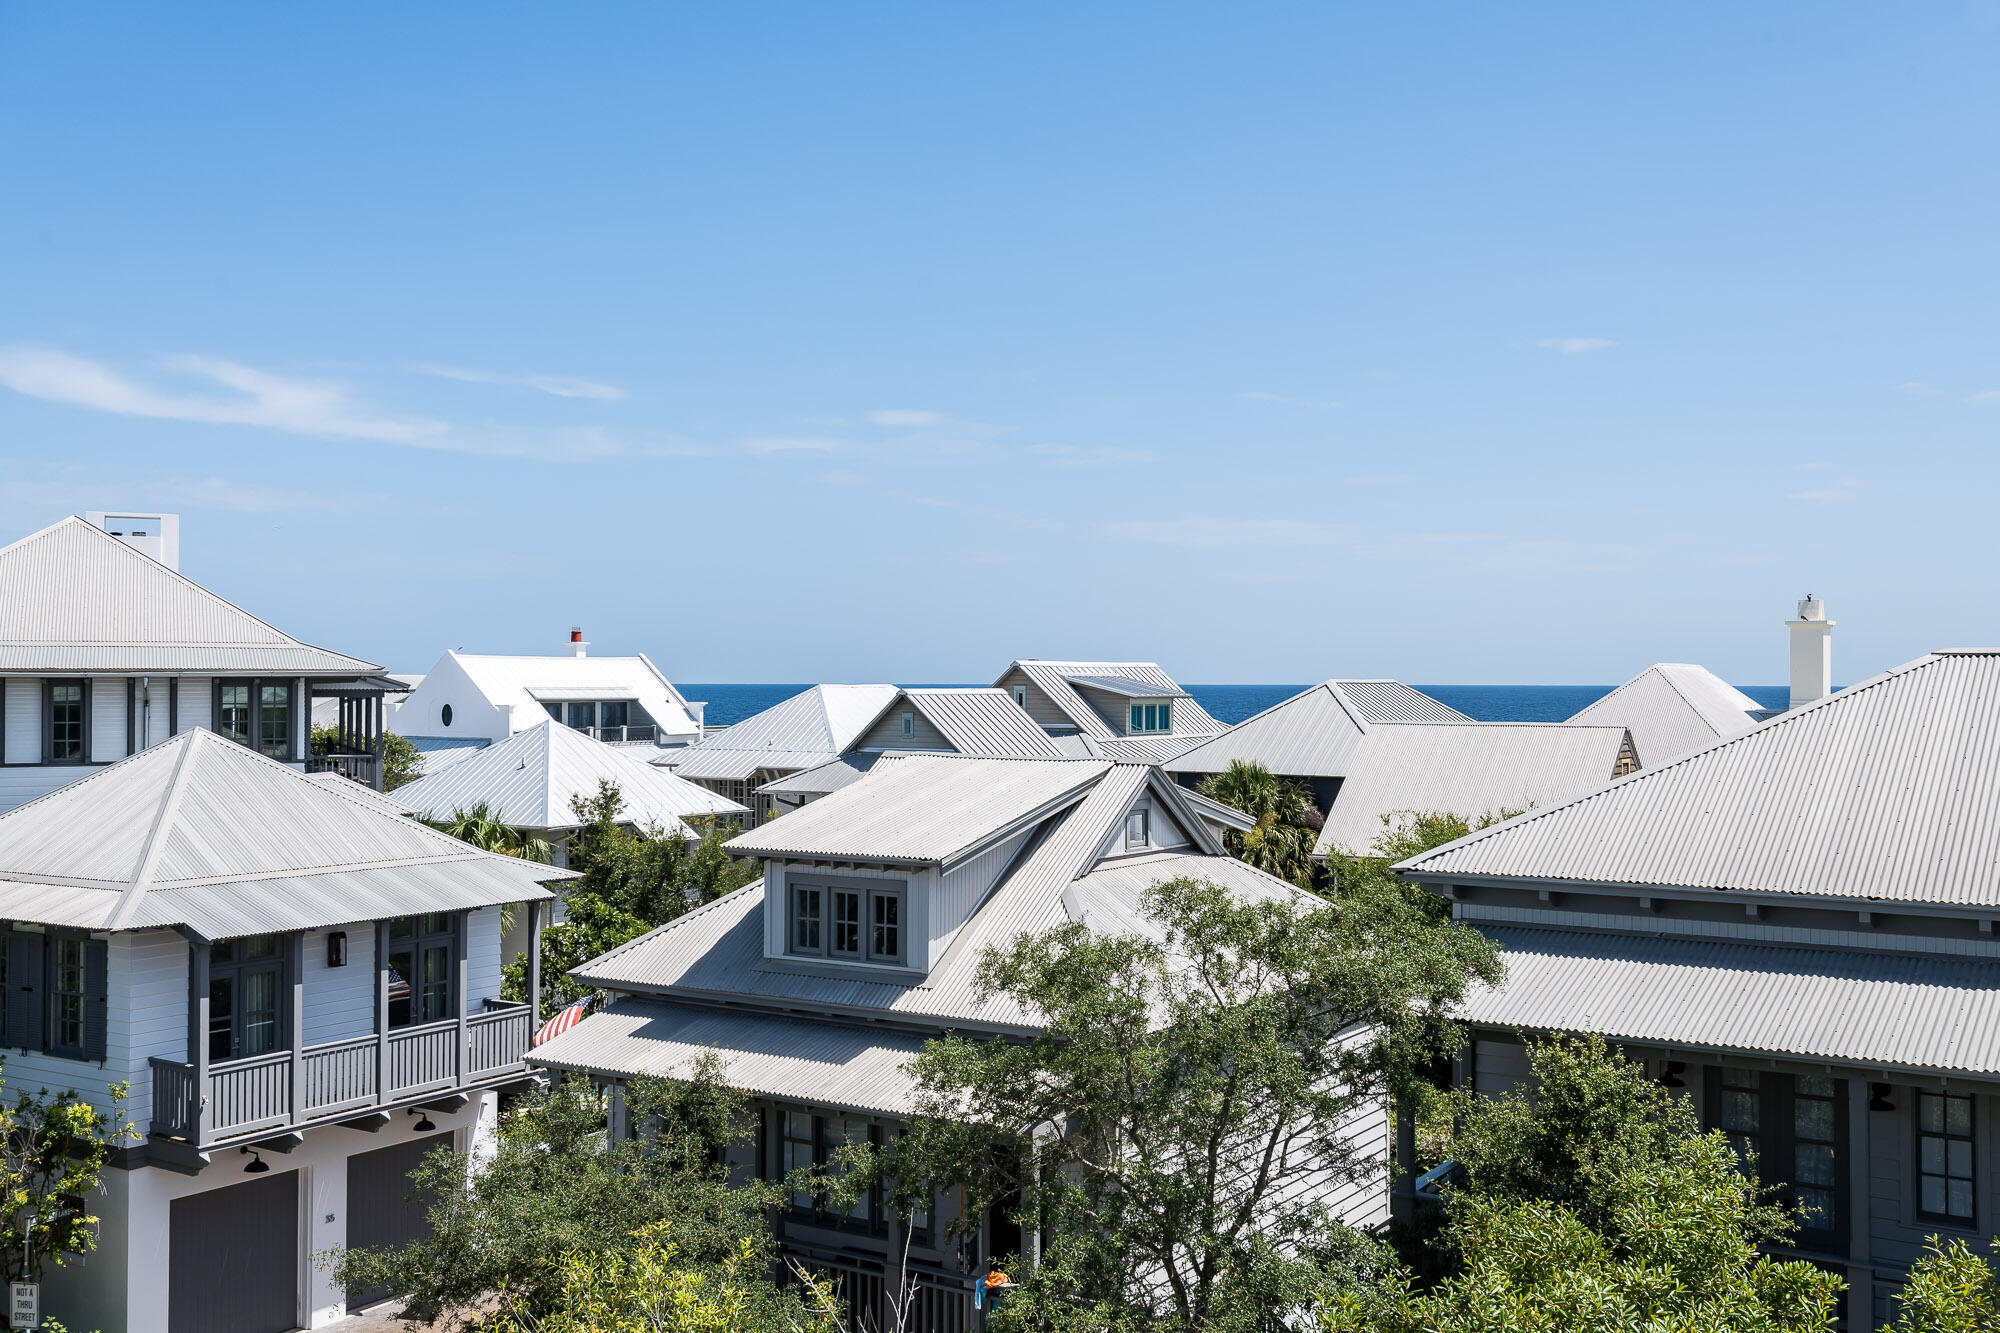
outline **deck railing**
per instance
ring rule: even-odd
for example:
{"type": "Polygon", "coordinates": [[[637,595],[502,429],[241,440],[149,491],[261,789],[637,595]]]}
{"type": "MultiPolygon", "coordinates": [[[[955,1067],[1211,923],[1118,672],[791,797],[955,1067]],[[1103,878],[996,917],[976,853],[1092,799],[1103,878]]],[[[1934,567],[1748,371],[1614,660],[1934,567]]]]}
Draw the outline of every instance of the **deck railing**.
{"type": "Polygon", "coordinates": [[[658,733],[657,724],[647,723],[623,726],[589,727],[578,728],[598,740],[608,743],[657,743],[658,733]]]}
{"type": "Polygon", "coordinates": [[[371,753],[330,753],[309,755],[306,761],[306,772],[336,772],[364,785],[374,787],[377,767],[376,757],[371,753]]]}
{"type": "Polygon", "coordinates": [[[152,1133],[204,1147],[225,1139],[328,1120],[431,1093],[445,1093],[499,1075],[524,1070],[532,1017],[527,1005],[487,1000],[481,1012],[467,1016],[462,1026],[456,1019],[210,1065],[205,1094],[198,1095],[194,1065],[154,1056],[152,1133]]]}
{"type": "Polygon", "coordinates": [[[972,1285],[977,1279],[957,1274],[944,1273],[914,1264],[903,1270],[906,1284],[899,1296],[895,1269],[884,1259],[806,1249],[792,1257],[806,1270],[832,1282],[838,1299],[847,1307],[849,1319],[856,1329],[900,1328],[907,1333],[968,1333],[976,1327],[972,1285]]]}

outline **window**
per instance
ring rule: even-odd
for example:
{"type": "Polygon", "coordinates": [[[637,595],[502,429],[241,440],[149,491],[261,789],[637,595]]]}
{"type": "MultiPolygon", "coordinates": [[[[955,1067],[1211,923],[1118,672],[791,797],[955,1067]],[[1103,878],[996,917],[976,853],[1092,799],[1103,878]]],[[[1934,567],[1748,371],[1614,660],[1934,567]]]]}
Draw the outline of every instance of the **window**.
{"type": "Polygon", "coordinates": [[[903,738],[910,739],[915,736],[914,721],[914,713],[910,711],[903,711],[900,716],[900,733],[903,738]]]}
{"type": "Polygon", "coordinates": [[[221,681],[216,684],[213,729],[220,735],[284,762],[295,756],[294,718],[295,689],[292,681],[221,681]]]}
{"type": "Polygon", "coordinates": [[[563,716],[561,702],[545,701],[543,705],[551,718],[560,722],[563,716]]]}
{"type": "Polygon", "coordinates": [[[1918,1127],[1919,1209],[1924,1215],[1970,1226],[1974,1223],[1973,1106],[1971,1095],[1918,1093],[1918,1127]]]}
{"type": "MultiPolygon", "coordinates": [[[[784,1174],[789,1177],[792,1172],[814,1166],[817,1141],[815,1117],[807,1112],[789,1110],[784,1112],[784,1130],[781,1167],[784,1174]]],[[[813,1210],[813,1200],[810,1191],[798,1190],[789,1196],[793,1208],[806,1211],[813,1210]]]]}
{"type": "Polygon", "coordinates": [[[251,743],[251,685],[226,683],[219,687],[219,703],[216,728],[223,736],[246,746],[251,743]]]}
{"type": "Polygon", "coordinates": [[[797,955],[828,957],[879,964],[898,965],[904,963],[904,888],[838,884],[830,886],[795,883],[789,886],[788,952],[797,955]]]}
{"type": "Polygon", "coordinates": [[[284,1048],[280,1004],[285,970],[280,936],[262,935],[215,942],[210,948],[209,1015],[209,1058],[218,1061],[259,1055],[284,1048]]]}
{"type": "Polygon", "coordinates": [[[1027,693],[1025,685],[1018,684],[1012,687],[1012,696],[1017,705],[1025,711],[1027,707],[1027,693]]]}
{"type": "Polygon", "coordinates": [[[1791,1178],[1796,1219],[1802,1229],[1828,1231],[1835,1227],[1837,1178],[1836,1171],[1836,1081],[1829,1076],[1801,1075],[1795,1080],[1793,1110],[1793,1167],[1791,1178]]]}
{"type": "Polygon", "coordinates": [[[571,702],[566,705],[567,713],[567,725],[573,729],[588,730],[596,725],[596,705],[592,702],[571,702]]]}
{"type": "Polygon", "coordinates": [[[441,726],[448,728],[452,725],[453,711],[451,704],[446,703],[441,706],[440,715],[441,726]]]}
{"type": "Polygon", "coordinates": [[[86,986],[85,969],[85,940],[71,937],[58,937],[53,942],[53,960],[51,992],[51,1053],[79,1058],[84,1055],[86,986]]]}
{"type": "Polygon", "coordinates": [[[1171,731],[1171,705],[1167,703],[1149,704],[1134,703],[1130,707],[1130,732],[1135,734],[1144,733],[1165,733],[1171,731]]]}
{"type": "Polygon", "coordinates": [[[267,756],[281,760],[289,757],[291,752],[291,686],[287,684],[263,684],[259,686],[258,749],[267,756]]]}
{"type": "Polygon", "coordinates": [[[390,985],[389,1025],[394,1028],[442,1021],[452,1017],[453,970],[457,949],[457,921],[451,913],[436,913],[398,919],[390,922],[388,961],[391,974],[390,985]]]}
{"type": "Polygon", "coordinates": [[[1721,1071],[1721,1110],[1718,1122],[1747,1168],[1749,1158],[1758,1152],[1761,1135],[1761,1077],[1759,1072],[1730,1068],[1721,1071]]]}
{"type": "Polygon", "coordinates": [[[1125,845],[1128,849],[1136,847],[1144,847],[1149,845],[1149,809],[1141,808],[1128,811],[1125,823],[1125,845]]]}
{"type": "Polygon", "coordinates": [[[49,682],[47,702],[48,730],[48,762],[58,764],[79,764],[87,762],[88,687],[84,681],[59,681],[49,682]]]}
{"type": "Polygon", "coordinates": [[[607,701],[599,704],[599,726],[606,729],[616,728],[621,729],[628,726],[630,704],[625,701],[607,701]]]}
{"type": "Polygon", "coordinates": [[[1799,1227],[1798,1248],[1837,1251],[1843,1246],[1845,1202],[1846,1081],[1829,1076],[1711,1067],[1705,1079],[1708,1099],[1707,1124],[1724,1131],[1750,1174],[1750,1157],[1755,1157],[1754,1177],[1775,1189],[1799,1227]]]}
{"type": "MultiPolygon", "coordinates": [[[[866,1119],[858,1117],[820,1117],[805,1111],[789,1110],[783,1112],[782,1169],[785,1174],[816,1167],[824,1169],[838,1162],[841,1149],[850,1145],[867,1145],[876,1141],[875,1130],[866,1119]]],[[[820,1207],[809,1190],[793,1190],[788,1196],[792,1209],[814,1214],[819,1224],[854,1230],[881,1231],[881,1191],[877,1185],[861,1190],[858,1196],[843,1213],[820,1207]]]]}

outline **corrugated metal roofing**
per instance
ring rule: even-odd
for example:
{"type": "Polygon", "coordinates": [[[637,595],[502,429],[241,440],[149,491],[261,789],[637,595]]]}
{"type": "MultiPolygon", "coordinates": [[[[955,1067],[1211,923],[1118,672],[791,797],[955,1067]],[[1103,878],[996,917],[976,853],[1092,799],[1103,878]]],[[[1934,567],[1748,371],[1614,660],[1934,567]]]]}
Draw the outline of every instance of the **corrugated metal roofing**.
{"type": "Polygon", "coordinates": [[[1062,752],[1044,731],[1006,692],[995,688],[910,688],[900,692],[959,753],[969,755],[1019,757],[1062,757],[1062,752]]]}
{"type": "Polygon", "coordinates": [[[0,549],[0,672],[111,673],[210,671],[355,676],[380,672],[378,665],[299,642],[77,516],[68,518],[0,549]]]}
{"type": "Polygon", "coordinates": [[[1254,762],[1279,775],[1314,778],[1345,777],[1361,737],[1372,724],[1400,722],[1471,722],[1469,718],[1397,680],[1329,680],[1322,682],[1247,719],[1210,740],[1191,746],[1165,763],[1174,772],[1221,773],[1234,761],[1254,762]]]}
{"type": "Polygon", "coordinates": [[[1556,723],[1387,723],[1372,725],[1357,745],[1315,848],[1318,856],[1336,848],[1367,855],[1386,828],[1385,818],[1441,810],[1473,818],[1500,810],[1545,807],[1601,786],[1613,778],[1624,737],[1623,728],[1556,723]]]}
{"type": "Polygon", "coordinates": [[[1198,743],[1200,738],[1175,735],[1115,737],[1102,739],[1087,737],[1082,738],[1087,752],[1094,756],[1121,762],[1166,765],[1192,744],[1198,743]]]}
{"type": "Polygon", "coordinates": [[[1767,716],[1768,709],[1697,664],[1663,663],[1653,665],[1568,719],[1574,723],[1622,726],[1631,732],[1638,758],[1643,766],[1656,766],[1716,740],[1739,734],[1767,716]]]}
{"type": "Polygon", "coordinates": [[[827,763],[852,746],[898,694],[898,687],[886,684],[819,684],[744,720],[707,739],[663,757],[661,761],[686,778],[739,781],[764,768],[795,771],[827,763]]]}
{"type": "Polygon", "coordinates": [[[865,775],[885,753],[878,751],[855,751],[829,763],[776,779],[757,788],[760,794],[821,796],[851,785],[865,775]]]}
{"type": "Polygon", "coordinates": [[[905,1068],[921,1053],[924,1039],[824,1022],[811,1022],[628,999],[590,1017],[530,1052],[530,1063],[550,1068],[665,1078],[688,1078],[711,1054],[722,1061],[724,1082],[742,1091],[802,1101],[817,1106],[906,1115],[915,1110],[915,1084],[905,1068]]]}
{"type": "Polygon", "coordinates": [[[1188,692],[1177,686],[1169,687],[1120,675],[1080,675],[1068,677],[1071,683],[1130,698],[1189,698],[1188,692]]]}
{"type": "Polygon", "coordinates": [[[997,833],[1055,802],[1078,795],[1104,772],[1107,764],[1091,760],[1029,760],[929,755],[886,757],[862,780],[727,842],[726,848],[736,855],[783,857],[843,857],[945,864],[978,846],[997,833]]]}
{"type": "Polygon", "coordinates": [[[491,743],[486,737],[477,739],[406,736],[417,753],[416,772],[426,776],[438,773],[451,766],[470,758],[491,743]]]}
{"type": "Polygon", "coordinates": [[[1485,926],[1502,946],[1507,978],[1498,990],[1477,985],[1460,1014],[1466,1021],[1485,1026],[1587,1033],[1696,1048],[1784,1054],[1914,1069],[2000,1074],[2000,963],[1899,954],[1881,954],[1683,939],[1485,926]]]}
{"type": "MultiPolygon", "coordinates": [[[[123,928],[185,923],[212,935],[243,934],[548,897],[540,882],[574,877],[572,873],[479,851],[416,821],[384,811],[378,798],[318,781],[203,729],[196,728],[0,815],[0,879],[72,887],[74,899],[47,898],[47,910],[89,915],[100,927],[123,928]]],[[[54,924],[80,924],[67,915],[36,917],[54,924]]]]}
{"type": "MultiPolygon", "coordinates": [[[[1116,734],[1072,686],[1072,679],[1094,677],[1120,678],[1172,691],[1177,698],[1186,692],[1155,663],[1068,662],[1025,658],[1012,663],[996,685],[1018,668],[1088,737],[1111,740],[1116,734]]],[[[1204,738],[1220,732],[1223,726],[1189,697],[1174,704],[1176,738],[1184,742],[1192,738],[1204,738]]]]}
{"type": "Polygon", "coordinates": [[[2000,906],[2000,650],[1959,650],[1931,655],[1766,721],[1750,730],[1578,798],[1442,846],[1405,864],[1423,880],[1468,875],[1760,891],[1851,899],[2000,906]]]}
{"type": "Polygon", "coordinates": [[[388,813],[407,816],[414,813],[413,808],[401,801],[395,793],[377,792],[372,788],[336,772],[306,773],[307,779],[326,785],[345,784],[342,790],[348,795],[361,799],[388,813]]]}
{"type": "MultiPolygon", "coordinates": [[[[646,656],[598,657],[472,654],[448,650],[445,657],[457,663],[481,694],[495,706],[514,706],[520,719],[547,715],[543,704],[555,700],[621,698],[636,700],[665,736],[697,737],[701,729],[684,697],[646,656]]],[[[424,705],[415,691],[410,701],[421,709],[424,705]]]]}
{"type": "Polygon", "coordinates": [[[397,796],[426,817],[438,821],[484,800],[497,820],[517,828],[560,829],[578,826],[573,800],[593,798],[602,782],[611,782],[624,798],[621,819],[642,829],[657,827],[690,834],[682,818],[743,815],[745,807],[549,718],[466,760],[400,788],[397,796]]]}

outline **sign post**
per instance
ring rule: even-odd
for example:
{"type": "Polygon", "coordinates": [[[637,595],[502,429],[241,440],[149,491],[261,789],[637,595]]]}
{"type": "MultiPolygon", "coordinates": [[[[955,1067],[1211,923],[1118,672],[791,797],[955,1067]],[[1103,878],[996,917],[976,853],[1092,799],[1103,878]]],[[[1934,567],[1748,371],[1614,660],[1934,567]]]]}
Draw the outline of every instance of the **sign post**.
{"type": "Polygon", "coordinates": [[[38,1329],[41,1324],[39,1309],[39,1284],[31,1282],[11,1283],[8,1310],[10,1327],[15,1330],[38,1329]]]}

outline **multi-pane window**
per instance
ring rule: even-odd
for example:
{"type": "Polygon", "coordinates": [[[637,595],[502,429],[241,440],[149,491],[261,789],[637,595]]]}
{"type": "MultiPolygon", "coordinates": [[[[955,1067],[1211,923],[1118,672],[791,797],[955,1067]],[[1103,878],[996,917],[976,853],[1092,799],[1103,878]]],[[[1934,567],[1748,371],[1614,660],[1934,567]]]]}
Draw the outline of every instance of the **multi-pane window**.
{"type": "Polygon", "coordinates": [[[282,683],[267,683],[259,686],[258,749],[265,755],[279,759],[286,759],[291,753],[291,685],[282,683]]]}
{"type": "Polygon", "coordinates": [[[1133,703],[1130,707],[1130,732],[1135,733],[1163,733],[1172,731],[1170,703],[1144,704],[1133,703]]]}
{"type": "Polygon", "coordinates": [[[294,726],[296,697],[294,683],[287,681],[222,681],[216,685],[213,729],[222,736],[279,760],[290,760],[295,752],[294,726]]]}
{"type": "MultiPolygon", "coordinates": [[[[782,1147],[782,1170],[788,1178],[793,1172],[810,1168],[816,1164],[817,1139],[814,1116],[805,1111],[789,1110],[784,1113],[784,1133],[782,1147]]],[[[790,1199],[793,1208],[810,1211],[814,1207],[811,1192],[804,1190],[791,1192],[790,1199]]]]}
{"type": "Polygon", "coordinates": [[[905,739],[912,739],[915,735],[915,716],[913,711],[903,711],[900,716],[900,736],[905,739]]]}
{"type": "Polygon", "coordinates": [[[264,1054],[282,1048],[280,1002],[284,966],[279,936],[262,935],[215,942],[210,949],[209,1057],[214,1061],[264,1054]]]}
{"type": "Polygon", "coordinates": [[[1793,1110],[1793,1201],[1799,1226],[1808,1230],[1832,1230],[1836,1223],[1837,1147],[1836,1081],[1826,1075],[1800,1075],[1795,1080],[1793,1110]]]}
{"type": "Polygon", "coordinates": [[[85,941],[79,938],[59,937],[54,942],[51,983],[51,1048],[54,1053],[75,1056],[83,1055],[85,1041],[85,1002],[86,992],[85,941]]]}
{"type": "Polygon", "coordinates": [[[622,729],[629,725],[630,703],[625,701],[607,701],[600,704],[598,726],[608,729],[617,728],[622,729]]]}
{"type": "Polygon", "coordinates": [[[588,730],[597,725],[596,703],[591,702],[571,702],[566,705],[568,714],[567,725],[573,729],[588,730]]]}
{"type": "Polygon", "coordinates": [[[1919,1208],[1925,1215],[1971,1226],[1974,1220],[1973,1102],[1969,1095],[1918,1093],[1918,1126],[1919,1208]]]}
{"type": "Polygon", "coordinates": [[[252,686],[246,683],[226,683],[219,687],[216,729],[223,736],[246,746],[251,745],[252,717],[252,686]]]}
{"type": "Polygon", "coordinates": [[[391,1028],[438,1022],[452,1017],[453,974],[456,944],[456,924],[451,913],[435,913],[399,919],[390,922],[388,960],[391,973],[389,1019],[391,1028]]]}
{"type": "Polygon", "coordinates": [[[1731,1144],[1745,1163],[1758,1152],[1762,1130],[1761,1103],[1761,1076],[1757,1071],[1724,1068],[1721,1075],[1720,1124],[1731,1144]]]}
{"type": "Polygon", "coordinates": [[[904,889],[836,885],[831,887],[796,883],[789,886],[788,953],[899,965],[904,960],[904,889]]]}
{"type": "Polygon", "coordinates": [[[49,686],[49,715],[50,761],[56,763],[84,763],[87,758],[87,689],[82,681],[54,681],[49,686]]]}

